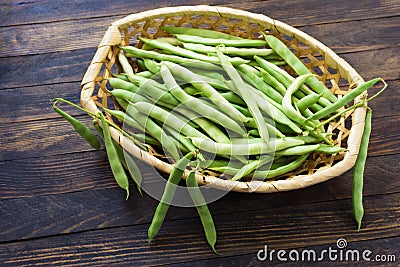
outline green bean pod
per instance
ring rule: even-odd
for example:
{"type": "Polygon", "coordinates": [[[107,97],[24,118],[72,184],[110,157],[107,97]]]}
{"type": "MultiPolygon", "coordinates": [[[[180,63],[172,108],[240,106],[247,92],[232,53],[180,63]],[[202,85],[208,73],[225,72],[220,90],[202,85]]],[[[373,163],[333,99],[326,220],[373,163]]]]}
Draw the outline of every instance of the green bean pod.
{"type": "Polygon", "coordinates": [[[110,114],[125,124],[126,123],[127,125],[140,130],[144,130],[140,124],[134,119],[124,112],[123,111],[107,109],[108,108],[103,108],[106,112],[110,114]]]}
{"type": "Polygon", "coordinates": [[[264,46],[268,43],[264,40],[258,39],[240,39],[236,40],[208,38],[206,37],[193,36],[184,34],[175,34],[176,38],[182,42],[185,43],[195,43],[199,44],[215,46],[220,45],[239,47],[255,47],[264,46]]]}
{"type": "Polygon", "coordinates": [[[285,86],[277,80],[277,79],[264,69],[263,68],[259,68],[260,71],[262,76],[263,80],[277,91],[283,96],[285,95],[286,91],[287,90],[285,86]]]}
{"type": "Polygon", "coordinates": [[[345,148],[340,147],[336,146],[332,146],[323,144],[320,144],[318,148],[314,151],[317,152],[318,152],[326,154],[335,154],[346,151],[348,150],[345,148]]]}
{"type": "Polygon", "coordinates": [[[128,178],[125,172],[122,164],[118,156],[118,154],[116,148],[114,144],[109,131],[108,125],[105,118],[102,113],[99,113],[103,131],[104,139],[107,155],[112,172],[117,183],[121,188],[126,190],[127,194],[126,199],[130,198],[129,197],[129,183],[128,178]]]}
{"type": "MultiPolygon", "coordinates": [[[[179,152],[177,147],[178,141],[166,134],[164,130],[150,118],[140,112],[136,107],[138,106],[131,104],[127,110],[127,114],[135,119],[142,127],[145,131],[153,137],[160,143],[161,143],[163,148],[170,154],[173,159],[178,160],[180,157],[179,152]]],[[[142,101],[137,103],[143,103],[142,101]]]]}
{"type": "Polygon", "coordinates": [[[140,71],[142,72],[138,72],[134,75],[141,77],[146,78],[151,78],[153,75],[154,74],[150,71],[140,71]]]}
{"type": "Polygon", "coordinates": [[[162,54],[155,51],[148,51],[144,50],[131,46],[126,46],[124,47],[119,47],[122,49],[126,51],[127,52],[127,56],[131,57],[142,58],[148,58],[160,61],[169,61],[180,64],[184,64],[187,66],[192,66],[198,68],[209,70],[220,70],[220,67],[212,63],[183,57],[172,55],[162,54]]]}
{"type": "Polygon", "coordinates": [[[272,99],[272,100],[278,104],[281,104],[283,98],[281,94],[276,90],[275,89],[264,82],[263,78],[257,75],[251,71],[252,67],[245,64],[236,67],[241,73],[245,80],[250,84],[257,88],[267,96],[272,99]]]}
{"type": "Polygon", "coordinates": [[[275,156],[288,156],[301,155],[309,153],[317,150],[320,146],[319,144],[316,144],[312,145],[302,145],[294,147],[292,147],[279,151],[278,150],[275,154],[275,156]]]}
{"type": "MultiPolygon", "coordinates": [[[[250,56],[258,55],[259,56],[265,56],[269,55],[273,53],[272,49],[250,48],[243,48],[229,47],[225,47],[221,49],[222,53],[230,55],[243,56],[243,57],[250,56]]],[[[214,46],[209,46],[201,44],[187,43],[183,43],[184,48],[197,52],[206,54],[209,53],[216,53],[216,50],[214,46]]]]}
{"type": "Polygon", "coordinates": [[[338,101],[330,105],[319,111],[312,116],[307,118],[308,121],[313,120],[319,119],[323,118],[336,111],[340,108],[344,106],[371,87],[373,86],[380,81],[384,82],[382,78],[376,78],[367,82],[359,84],[358,86],[345,95],[338,101]]]}
{"type": "Polygon", "coordinates": [[[138,91],[138,86],[128,81],[123,80],[119,78],[109,78],[108,81],[113,88],[118,89],[122,89],[135,93],[138,91]]]}
{"type": "MultiPolygon", "coordinates": [[[[299,75],[311,74],[311,72],[292,52],[284,43],[274,36],[270,35],[264,35],[265,39],[270,47],[280,56],[287,62],[289,66],[291,66],[294,71],[299,75]]],[[[310,87],[320,94],[322,93],[324,97],[333,102],[339,101],[334,94],[326,88],[326,86],[319,80],[315,77],[311,77],[307,83],[310,87]]]]}
{"type": "Polygon", "coordinates": [[[226,143],[218,143],[213,141],[209,139],[205,139],[193,137],[189,137],[194,145],[201,150],[220,155],[229,155],[233,156],[238,155],[256,155],[269,153],[281,150],[290,147],[294,146],[303,145],[305,142],[299,139],[289,137],[272,139],[267,143],[262,140],[262,139],[257,142],[250,141],[247,143],[242,144],[226,143]]]}
{"type": "Polygon", "coordinates": [[[153,238],[157,235],[161,227],[167,212],[170,204],[172,200],[178,184],[182,178],[184,172],[189,162],[197,154],[193,152],[189,152],[176,163],[172,171],[169,176],[168,180],[165,186],[164,192],[160,201],[157,207],[151,223],[148,229],[148,239],[149,245],[153,238]]]}
{"type": "Polygon", "coordinates": [[[128,60],[124,54],[123,51],[121,51],[118,53],[118,57],[119,63],[120,63],[122,67],[124,72],[129,75],[134,75],[134,71],[132,67],[128,61],[128,60]]]}
{"type": "Polygon", "coordinates": [[[152,103],[152,101],[145,97],[136,93],[132,93],[132,92],[121,89],[114,89],[111,91],[109,91],[110,94],[119,99],[121,99],[130,102],[137,102],[139,101],[144,102],[148,102],[152,103]]]}
{"type": "Polygon", "coordinates": [[[215,249],[215,245],[217,237],[215,226],[210,212],[206,204],[206,202],[198,186],[195,176],[195,172],[193,170],[188,176],[186,180],[186,184],[188,188],[189,193],[200,217],[206,238],[207,242],[211,247],[214,252],[217,253],[215,249]]]}
{"type": "MultiPolygon", "coordinates": [[[[271,75],[281,84],[286,88],[296,79],[293,77],[283,69],[260,57],[256,56],[254,58],[262,69],[263,69],[271,75]]],[[[304,84],[300,88],[300,90],[297,90],[294,94],[295,97],[300,99],[304,97],[309,94],[314,92],[304,84]]],[[[322,108],[331,104],[331,102],[323,97],[321,97],[318,102],[310,107],[314,111],[318,111],[322,109],[322,108]]]]}
{"type": "Polygon", "coordinates": [[[316,104],[321,97],[323,95],[319,94],[313,93],[308,95],[298,100],[296,104],[297,108],[301,114],[302,113],[314,104],[316,104]]]}
{"type": "Polygon", "coordinates": [[[362,194],[363,188],[364,170],[367,157],[369,140],[372,126],[372,111],[369,109],[366,114],[365,120],[365,124],[360,146],[359,152],[357,158],[354,168],[353,177],[353,186],[352,199],[354,215],[355,220],[358,226],[358,231],[360,230],[361,226],[362,219],[364,214],[364,210],[362,202],[363,195],[362,194]]]}
{"type": "Polygon", "coordinates": [[[191,121],[196,124],[212,139],[218,142],[229,142],[229,139],[223,131],[219,128],[218,128],[216,124],[200,115],[185,107],[179,106],[173,110],[177,112],[178,112],[191,121]]]}
{"type": "Polygon", "coordinates": [[[147,58],[143,58],[144,63],[147,69],[154,74],[159,72],[160,71],[160,67],[159,64],[157,64],[154,60],[147,58]]]}
{"type": "Polygon", "coordinates": [[[281,166],[275,169],[273,169],[266,171],[255,171],[254,174],[250,174],[250,176],[254,179],[268,179],[283,175],[300,167],[303,163],[308,157],[310,153],[305,154],[300,156],[295,160],[286,165],[281,166]]]}
{"type": "Polygon", "coordinates": [[[271,155],[264,155],[259,158],[259,159],[252,161],[251,161],[238,170],[238,171],[232,178],[233,182],[234,181],[240,180],[243,177],[247,175],[260,167],[272,161],[273,160],[273,156],[271,155]]]}
{"type": "Polygon", "coordinates": [[[71,124],[77,133],[81,135],[92,147],[98,150],[101,150],[101,146],[99,141],[94,133],[85,125],[80,121],[71,116],[62,110],[53,105],[53,109],[71,124]]]}

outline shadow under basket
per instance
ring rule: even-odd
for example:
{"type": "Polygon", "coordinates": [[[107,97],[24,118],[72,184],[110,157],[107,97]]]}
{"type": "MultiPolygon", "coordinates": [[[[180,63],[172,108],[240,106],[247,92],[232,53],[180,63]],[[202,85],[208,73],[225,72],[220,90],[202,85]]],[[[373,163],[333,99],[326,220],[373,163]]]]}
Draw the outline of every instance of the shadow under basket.
{"type": "MultiPolygon", "coordinates": [[[[246,38],[255,38],[263,32],[274,35],[284,42],[307,67],[313,73],[339,98],[364,81],[360,75],[346,62],[338,56],[330,49],[312,37],[286,24],[272,19],[267,16],[224,7],[204,6],[181,6],[156,9],[128,16],[112,23],[105,34],[82,80],[81,105],[86,109],[94,113],[99,112],[99,107],[108,107],[114,104],[110,95],[106,90],[109,85],[106,79],[122,70],[118,60],[119,46],[129,45],[142,46],[137,37],[155,38],[169,36],[159,28],[163,26],[178,26],[209,29],[215,30],[246,38]]],[[[264,193],[284,191],[302,188],[319,183],[340,175],[353,167],[357,157],[365,122],[366,107],[359,107],[341,117],[335,122],[331,122],[327,128],[327,132],[332,133],[331,140],[335,145],[347,148],[346,152],[333,155],[329,155],[318,153],[311,154],[301,167],[294,171],[274,179],[261,182],[251,181],[247,182],[224,179],[212,174],[196,174],[198,184],[206,184],[214,188],[243,192],[253,192],[264,193]]],[[[115,129],[110,127],[111,136],[116,141],[128,152],[137,158],[163,172],[168,173],[172,172],[173,165],[167,162],[163,156],[156,153],[151,149],[147,152],[141,149],[115,129]]],[[[288,65],[283,67],[289,72],[293,72],[288,65]]],[[[360,96],[354,102],[360,101],[360,96]]]]}

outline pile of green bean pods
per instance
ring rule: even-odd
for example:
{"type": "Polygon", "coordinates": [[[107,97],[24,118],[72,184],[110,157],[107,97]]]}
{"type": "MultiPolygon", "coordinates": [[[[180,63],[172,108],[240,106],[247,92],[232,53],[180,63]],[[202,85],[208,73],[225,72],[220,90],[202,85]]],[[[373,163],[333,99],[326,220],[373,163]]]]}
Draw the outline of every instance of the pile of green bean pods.
{"type": "MultiPolygon", "coordinates": [[[[105,108],[97,115],[77,107],[94,117],[95,126],[104,140],[110,165],[118,185],[129,193],[128,175],[132,176],[140,189],[141,177],[137,166],[126,174],[128,169],[120,147],[110,136],[109,127],[115,128],[145,151],[149,144],[174,165],[148,232],[149,242],[157,235],[174,194],[174,189],[183,177],[184,170],[190,168],[191,172],[186,181],[193,201],[199,212],[208,242],[215,252],[216,233],[212,218],[199,189],[194,174],[199,173],[210,173],[228,179],[240,181],[276,179],[298,170],[311,155],[326,154],[335,155],[344,153],[347,149],[336,145],[334,133],[328,131],[327,125],[352,109],[363,106],[382,92],[387,84],[380,78],[373,79],[359,85],[339,99],[323,84],[281,40],[272,35],[263,34],[255,39],[247,39],[224,33],[210,30],[167,26],[159,28],[171,36],[157,39],[139,38],[141,48],[130,46],[121,46],[117,57],[121,71],[109,78],[107,92],[114,100],[115,108],[105,108]],[[379,82],[384,84],[383,89],[370,98],[364,97],[356,104],[354,99],[379,82]]],[[[363,214],[362,199],[362,183],[370,129],[370,112],[368,112],[367,122],[354,174],[353,202],[355,218],[360,229],[363,214]]],[[[76,130],[96,149],[100,149],[100,144],[90,129],[58,108],[55,103],[62,102],[75,105],[63,99],[55,99],[54,109],[72,124],[76,130]]]]}

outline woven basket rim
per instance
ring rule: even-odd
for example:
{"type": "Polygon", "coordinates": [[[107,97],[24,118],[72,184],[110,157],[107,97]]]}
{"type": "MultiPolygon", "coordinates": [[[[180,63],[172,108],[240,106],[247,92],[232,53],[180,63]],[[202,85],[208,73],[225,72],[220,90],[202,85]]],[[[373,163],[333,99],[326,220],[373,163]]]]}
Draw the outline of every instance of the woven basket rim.
{"type": "MultiPolygon", "coordinates": [[[[236,19],[240,19],[249,23],[255,23],[267,29],[273,30],[300,41],[321,54],[328,65],[338,70],[342,76],[353,86],[364,82],[363,78],[344,60],[326,46],[319,41],[305,33],[289,25],[262,14],[258,14],[226,7],[201,5],[197,6],[181,6],[160,8],[129,15],[112,23],[106,32],[81,82],[81,106],[94,113],[100,112],[92,98],[97,78],[112,46],[122,44],[121,30],[135,23],[159,17],[186,15],[206,15],[236,19]]],[[[343,159],[332,166],[321,169],[310,175],[299,175],[289,179],[260,182],[251,181],[247,182],[224,180],[213,176],[195,175],[199,184],[207,184],[215,188],[232,191],[266,193],[292,190],[306,187],[329,180],[342,174],[353,167],[357,157],[365,121],[366,107],[359,107],[354,110],[351,129],[347,141],[348,147],[343,159]]],[[[116,141],[128,152],[143,161],[166,173],[171,173],[173,166],[153,156],[137,147],[133,142],[121,134],[116,129],[110,128],[111,137],[116,141]]]]}

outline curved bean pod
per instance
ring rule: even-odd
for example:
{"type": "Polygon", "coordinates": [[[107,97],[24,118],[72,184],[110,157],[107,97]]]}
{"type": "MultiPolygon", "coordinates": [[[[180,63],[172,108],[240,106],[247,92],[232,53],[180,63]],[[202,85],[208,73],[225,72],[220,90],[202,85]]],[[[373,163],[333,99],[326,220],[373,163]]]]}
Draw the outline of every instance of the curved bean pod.
{"type": "Polygon", "coordinates": [[[138,89],[138,86],[130,82],[123,80],[119,78],[109,78],[108,81],[113,88],[118,89],[123,89],[131,92],[136,93],[138,89]]]}
{"type": "MultiPolygon", "coordinates": [[[[296,78],[294,82],[290,85],[285,94],[282,101],[282,107],[285,114],[291,119],[301,125],[305,124],[306,118],[296,111],[292,104],[292,95],[305,81],[315,75],[311,74],[306,74],[300,76],[296,78]]],[[[314,126],[311,122],[307,123],[312,127],[314,126]]]]}
{"type": "Polygon", "coordinates": [[[300,113],[302,113],[308,108],[314,104],[318,102],[322,95],[320,94],[313,93],[308,95],[307,95],[297,101],[296,105],[300,113]]]}

